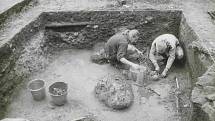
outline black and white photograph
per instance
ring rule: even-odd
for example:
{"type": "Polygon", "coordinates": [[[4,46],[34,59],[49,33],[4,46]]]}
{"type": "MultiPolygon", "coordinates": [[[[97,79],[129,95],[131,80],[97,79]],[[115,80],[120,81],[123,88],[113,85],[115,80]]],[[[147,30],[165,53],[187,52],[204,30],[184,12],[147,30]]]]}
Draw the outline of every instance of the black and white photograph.
{"type": "Polygon", "coordinates": [[[0,0],[0,121],[215,121],[215,0],[0,0]]]}

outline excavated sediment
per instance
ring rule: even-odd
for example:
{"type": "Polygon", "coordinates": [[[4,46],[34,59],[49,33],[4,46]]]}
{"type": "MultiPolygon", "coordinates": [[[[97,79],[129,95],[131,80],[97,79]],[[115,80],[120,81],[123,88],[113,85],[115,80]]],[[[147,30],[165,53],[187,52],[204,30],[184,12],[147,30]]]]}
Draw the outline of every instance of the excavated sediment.
{"type": "Polygon", "coordinates": [[[100,79],[95,88],[95,94],[98,99],[109,107],[115,109],[124,109],[129,107],[132,103],[134,99],[134,95],[133,93],[131,84],[127,83],[125,78],[121,75],[108,75],[102,79],[100,79]]]}
{"type": "MultiPolygon", "coordinates": [[[[177,36],[183,44],[184,48],[186,51],[187,59],[193,76],[193,80],[200,75],[207,69],[204,65],[200,60],[198,56],[195,56],[195,50],[188,50],[188,45],[194,40],[199,39],[192,30],[186,23],[186,20],[180,18],[181,16],[181,11],[146,11],[134,11],[136,12],[128,11],[104,11],[82,12],[52,12],[42,13],[38,18],[38,19],[32,22],[23,29],[10,41],[3,46],[0,54],[2,55],[1,62],[3,62],[0,69],[1,73],[0,77],[1,79],[0,86],[2,98],[1,103],[1,109],[5,109],[6,104],[10,102],[10,97],[17,85],[18,85],[28,78],[29,75],[34,73],[46,67],[46,63],[50,62],[52,53],[63,50],[70,49],[92,49],[93,45],[99,42],[104,42],[118,30],[122,27],[125,27],[131,29],[135,28],[139,30],[141,34],[140,38],[136,45],[140,50],[145,50],[150,45],[154,38],[161,34],[167,33],[171,33],[177,36]],[[88,25],[79,31],[75,32],[57,32],[53,30],[46,30],[44,26],[54,22],[63,24],[65,23],[84,22],[88,22],[93,23],[88,25]],[[30,38],[35,35],[36,36],[45,36],[42,40],[33,42],[29,42],[30,38]],[[205,68],[201,69],[201,66],[195,66],[200,63],[205,68]],[[36,60],[42,58],[43,61],[37,62],[36,60]],[[9,79],[11,83],[6,83],[9,79]],[[45,64],[41,63],[39,62],[45,62],[45,64]],[[31,66],[33,65],[40,65],[38,66],[31,66]],[[193,70],[199,70],[197,72],[193,70]],[[33,49],[35,51],[30,51],[33,49]],[[21,66],[23,64],[26,66],[21,66]]],[[[185,95],[189,97],[191,95],[185,95]]]]}

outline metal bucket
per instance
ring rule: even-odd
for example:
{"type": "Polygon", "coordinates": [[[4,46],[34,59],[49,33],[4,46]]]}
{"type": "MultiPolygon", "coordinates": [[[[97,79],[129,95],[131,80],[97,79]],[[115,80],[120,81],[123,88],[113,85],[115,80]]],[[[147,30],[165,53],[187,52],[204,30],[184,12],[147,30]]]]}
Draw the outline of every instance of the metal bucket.
{"type": "Polygon", "coordinates": [[[39,101],[44,99],[45,97],[45,82],[44,81],[39,79],[37,79],[30,81],[28,84],[28,88],[30,91],[32,95],[34,100],[39,101]]]}
{"type": "Polygon", "coordinates": [[[131,68],[129,70],[129,77],[128,75],[129,79],[130,79],[136,82],[142,82],[144,79],[144,71],[146,71],[146,69],[147,68],[143,67],[142,68],[138,70],[131,68]]]}
{"type": "Polygon", "coordinates": [[[53,104],[60,106],[65,104],[67,100],[67,93],[68,85],[66,83],[62,82],[57,82],[53,83],[50,87],[49,85],[49,91],[52,101],[53,104]]]}
{"type": "Polygon", "coordinates": [[[139,73],[139,71],[132,68],[130,68],[129,71],[129,77],[128,75],[129,79],[130,79],[134,81],[138,80],[137,79],[137,73],[139,73]]]}

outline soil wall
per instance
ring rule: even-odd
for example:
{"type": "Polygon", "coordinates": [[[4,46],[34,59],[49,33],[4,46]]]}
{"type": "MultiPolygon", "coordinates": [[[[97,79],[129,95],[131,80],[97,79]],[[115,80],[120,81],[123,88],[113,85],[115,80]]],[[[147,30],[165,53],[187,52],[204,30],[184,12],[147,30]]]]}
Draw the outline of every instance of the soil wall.
{"type": "MultiPolygon", "coordinates": [[[[195,79],[199,76],[203,74],[206,70],[207,68],[200,59],[199,56],[200,53],[192,48],[191,46],[192,42],[196,42],[200,41],[198,37],[194,31],[192,29],[187,23],[185,18],[182,13],[182,20],[181,18],[180,28],[179,33],[180,31],[179,38],[179,39],[183,45],[183,47],[185,51],[186,56],[186,60],[187,60],[189,65],[190,71],[191,74],[193,79],[195,79]]],[[[194,82],[195,84],[195,81],[194,82]]]]}
{"type": "MultiPolygon", "coordinates": [[[[183,44],[186,55],[187,65],[188,66],[191,77],[192,84],[191,85],[193,86],[192,89],[191,99],[193,103],[193,117],[192,119],[193,121],[213,121],[213,119],[211,120],[210,118],[212,114],[204,110],[203,110],[202,106],[207,102],[205,97],[207,96],[205,95],[213,89],[213,87],[212,87],[205,89],[204,90],[204,86],[201,86],[197,84],[199,80],[199,76],[201,79],[201,76],[206,75],[208,75],[204,73],[208,73],[208,70],[212,64],[212,61],[210,53],[208,53],[204,47],[200,44],[200,40],[201,41],[196,34],[192,29],[187,23],[185,18],[182,13],[182,19],[180,24],[180,28],[179,33],[180,31],[179,38],[179,39],[183,44]]],[[[213,78],[210,77],[210,80],[213,81],[213,78]]],[[[204,81],[206,82],[207,79],[206,77],[204,81]]],[[[215,113],[215,112],[212,111],[211,113],[215,113]]]]}
{"type": "MultiPolygon", "coordinates": [[[[46,13],[46,24],[59,23],[70,23],[83,22],[87,22],[91,23],[84,28],[77,32],[81,33],[82,38],[75,42],[68,42],[60,47],[69,48],[69,47],[76,48],[90,48],[96,43],[101,42],[105,42],[113,35],[121,29],[119,28],[125,27],[129,29],[137,29],[141,33],[140,38],[136,45],[141,49],[144,47],[150,46],[151,42],[158,36],[165,33],[172,33],[178,37],[179,33],[178,29],[180,24],[181,11],[144,11],[108,11],[74,12],[58,12],[46,13]]],[[[47,43],[54,43],[55,45],[58,43],[62,43],[62,39],[61,41],[60,38],[53,41],[53,37],[52,40],[47,39],[47,43]],[[60,40],[60,42],[56,41],[60,40]]],[[[46,32],[46,36],[52,34],[56,35],[60,33],[52,31],[46,32]]]]}
{"type": "Polygon", "coordinates": [[[3,117],[6,112],[6,107],[7,105],[10,101],[11,96],[14,92],[14,89],[18,88],[19,85],[22,81],[23,83],[23,78],[27,75],[23,73],[22,70],[18,70],[14,68],[16,66],[16,62],[22,54],[26,44],[34,34],[40,30],[41,30],[42,26],[43,26],[42,23],[43,15],[41,15],[34,21],[33,21],[26,26],[17,34],[7,43],[6,43],[0,47],[0,93],[0,119],[3,117]]]}

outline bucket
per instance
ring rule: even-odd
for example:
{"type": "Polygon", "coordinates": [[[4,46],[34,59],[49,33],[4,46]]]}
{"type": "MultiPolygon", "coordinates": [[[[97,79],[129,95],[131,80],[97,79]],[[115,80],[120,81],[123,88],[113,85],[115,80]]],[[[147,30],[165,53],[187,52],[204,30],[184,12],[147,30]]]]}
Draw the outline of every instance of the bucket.
{"type": "Polygon", "coordinates": [[[49,91],[52,101],[53,104],[60,106],[65,104],[67,100],[67,93],[68,85],[66,83],[62,82],[57,82],[53,83],[50,87],[49,85],[49,91]]]}
{"type": "Polygon", "coordinates": [[[130,68],[129,71],[129,79],[130,79],[136,82],[142,82],[144,79],[144,71],[146,71],[146,68],[142,66],[141,68],[137,70],[137,69],[130,68]]]}
{"type": "Polygon", "coordinates": [[[28,88],[30,91],[32,95],[34,100],[39,101],[44,99],[45,97],[45,82],[44,81],[39,79],[37,79],[30,81],[28,84],[28,88]]]}

